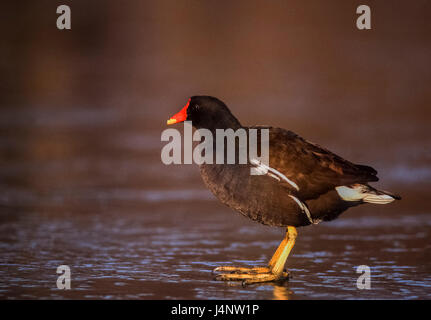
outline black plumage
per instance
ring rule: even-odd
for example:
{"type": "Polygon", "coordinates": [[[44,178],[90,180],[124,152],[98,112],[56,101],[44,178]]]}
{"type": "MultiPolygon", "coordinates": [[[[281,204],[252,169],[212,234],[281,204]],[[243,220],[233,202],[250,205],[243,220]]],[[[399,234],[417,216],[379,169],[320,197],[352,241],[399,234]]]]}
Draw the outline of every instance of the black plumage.
{"type": "MultiPolygon", "coordinates": [[[[270,172],[264,175],[250,175],[250,168],[257,165],[249,160],[244,164],[200,164],[201,175],[206,185],[221,202],[253,220],[271,226],[285,226],[291,228],[290,240],[292,240],[292,233],[297,234],[291,227],[305,226],[325,220],[333,220],[348,208],[368,202],[373,203],[388,203],[400,197],[391,193],[374,189],[368,183],[378,181],[377,171],[369,166],[355,164],[314,143],[309,142],[292,132],[281,128],[267,127],[243,127],[223,102],[216,98],[208,96],[193,96],[185,107],[181,121],[185,120],[192,121],[193,126],[198,129],[208,129],[215,135],[217,129],[245,129],[248,133],[251,128],[269,128],[269,167],[276,172],[281,174],[277,177],[270,172]]],[[[281,272],[274,261],[279,261],[286,247],[283,243],[269,264],[267,281],[274,280],[272,275],[281,276],[281,272]]],[[[221,267],[221,270],[238,272],[242,268],[230,267],[221,267]]],[[[223,275],[223,280],[239,280],[231,276],[223,275]]],[[[179,122],[175,119],[171,118],[171,123],[179,122]]],[[[255,283],[261,280],[252,278],[255,283]]],[[[214,147],[214,154],[218,151],[214,147]]],[[[280,265],[285,265],[281,260],[280,265]]],[[[286,237],[289,239],[289,231],[286,237]]]]}
{"type": "MultiPolygon", "coordinates": [[[[255,175],[250,175],[250,165],[230,164],[204,164],[200,166],[201,175],[206,185],[216,196],[220,201],[252,219],[261,223],[273,226],[308,226],[311,222],[298,205],[289,195],[293,195],[307,206],[314,221],[331,220],[350,207],[363,203],[363,201],[343,201],[335,190],[336,186],[348,186],[356,184],[365,184],[369,182],[378,181],[377,171],[368,166],[355,164],[346,160],[324,148],[305,140],[293,132],[280,128],[267,127],[270,133],[269,142],[269,166],[284,174],[287,178],[297,184],[299,191],[286,182],[275,179],[268,175],[261,176],[255,175]]],[[[264,128],[264,127],[243,127],[223,102],[214,97],[204,96],[196,96],[191,98],[187,113],[187,120],[192,121],[193,127],[209,129],[215,134],[215,129],[264,128]]]]}

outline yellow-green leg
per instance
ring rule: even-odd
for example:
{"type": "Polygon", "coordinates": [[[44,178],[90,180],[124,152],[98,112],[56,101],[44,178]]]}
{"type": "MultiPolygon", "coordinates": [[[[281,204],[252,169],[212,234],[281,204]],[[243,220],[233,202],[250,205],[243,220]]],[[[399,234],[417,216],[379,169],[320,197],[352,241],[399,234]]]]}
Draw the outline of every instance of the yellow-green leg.
{"type": "Polygon", "coordinates": [[[214,269],[214,272],[230,272],[228,273],[222,273],[216,276],[216,280],[233,281],[243,281],[244,284],[275,281],[288,277],[288,273],[283,271],[287,259],[295,243],[297,232],[295,227],[288,226],[285,237],[280,244],[270,261],[267,267],[256,267],[248,268],[244,267],[222,266],[214,269]]]}

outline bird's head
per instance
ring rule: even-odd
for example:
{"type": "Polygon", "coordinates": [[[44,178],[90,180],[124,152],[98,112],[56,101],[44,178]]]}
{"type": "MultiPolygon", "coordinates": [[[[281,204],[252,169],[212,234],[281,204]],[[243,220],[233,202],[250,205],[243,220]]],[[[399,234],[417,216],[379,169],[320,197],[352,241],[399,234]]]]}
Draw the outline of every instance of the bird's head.
{"type": "Polygon", "coordinates": [[[242,126],[239,122],[231,113],[227,106],[220,100],[214,97],[208,96],[193,96],[188,101],[186,105],[176,114],[167,121],[168,126],[169,125],[185,121],[192,121],[193,126],[198,129],[203,128],[210,129],[225,129],[229,128],[236,129],[242,126]]]}

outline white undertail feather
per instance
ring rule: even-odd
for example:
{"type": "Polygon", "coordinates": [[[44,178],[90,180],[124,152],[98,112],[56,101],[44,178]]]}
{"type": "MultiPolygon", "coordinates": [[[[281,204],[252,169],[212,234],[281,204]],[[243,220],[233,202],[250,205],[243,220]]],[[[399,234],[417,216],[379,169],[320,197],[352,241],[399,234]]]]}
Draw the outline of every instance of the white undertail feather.
{"type": "Polygon", "coordinates": [[[363,198],[363,201],[368,203],[379,204],[387,204],[392,202],[396,199],[392,197],[392,196],[384,194],[379,195],[375,194],[368,194],[367,196],[363,198]]]}
{"type": "Polygon", "coordinates": [[[346,201],[361,201],[369,203],[378,204],[387,204],[393,202],[396,198],[396,196],[393,196],[387,192],[377,190],[369,186],[357,184],[358,185],[346,186],[340,186],[335,188],[337,192],[342,199],[346,201]]]}

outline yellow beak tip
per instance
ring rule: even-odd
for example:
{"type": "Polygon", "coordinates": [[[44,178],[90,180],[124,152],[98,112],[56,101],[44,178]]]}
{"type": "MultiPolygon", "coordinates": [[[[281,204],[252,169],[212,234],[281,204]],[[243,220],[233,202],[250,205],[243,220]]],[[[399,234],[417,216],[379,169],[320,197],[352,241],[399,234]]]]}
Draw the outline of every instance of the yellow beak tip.
{"type": "Polygon", "coordinates": [[[177,122],[176,121],[175,119],[170,119],[168,120],[167,121],[167,125],[173,124],[177,122]]]}

